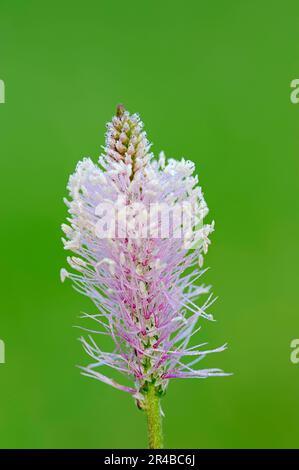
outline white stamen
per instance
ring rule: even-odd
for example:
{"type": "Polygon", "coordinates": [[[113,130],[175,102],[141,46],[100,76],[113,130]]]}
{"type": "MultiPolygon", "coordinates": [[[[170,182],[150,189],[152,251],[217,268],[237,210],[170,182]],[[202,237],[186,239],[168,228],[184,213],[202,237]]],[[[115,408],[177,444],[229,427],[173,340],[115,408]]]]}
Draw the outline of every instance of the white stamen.
{"type": "Polygon", "coordinates": [[[69,274],[67,270],[63,268],[60,271],[60,277],[62,284],[65,280],[65,279],[69,277],[69,274]]]}

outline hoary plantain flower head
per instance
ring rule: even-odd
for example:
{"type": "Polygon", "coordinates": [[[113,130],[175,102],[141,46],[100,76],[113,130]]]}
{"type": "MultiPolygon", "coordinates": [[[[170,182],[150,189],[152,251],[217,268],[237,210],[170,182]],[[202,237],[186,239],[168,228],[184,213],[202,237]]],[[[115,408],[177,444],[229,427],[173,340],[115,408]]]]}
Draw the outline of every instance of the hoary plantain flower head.
{"type": "Polygon", "coordinates": [[[81,339],[84,349],[92,360],[91,364],[82,368],[82,373],[131,394],[141,407],[149,386],[153,385],[158,393],[163,394],[171,378],[202,378],[225,375],[221,369],[198,369],[197,364],[208,354],[224,350],[226,345],[210,350],[202,349],[205,343],[191,346],[190,339],[199,329],[198,322],[214,320],[207,310],[213,301],[209,286],[198,285],[198,279],[204,274],[203,257],[209,246],[209,236],[215,224],[203,224],[208,209],[194,172],[194,165],[191,161],[167,159],[162,152],[156,160],[150,151],[151,147],[139,116],[126,111],[123,106],[119,106],[115,117],[107,125],[106,144],[97,164],[87,157],[80,162],[68,182],[69,198],[66,202],[69,211],[68,223],[62,225],[64,247],[75,255],[67,258],[70,269],[61,269],[61,279],[70,278],[76,290],[90,298],[96,307],[96,313],[82,316],[94,321],[96,327],[86,333],[81,339]],[[106,374],[107,367],[102,366],[108,366],[131,380],[115,381],[106,374]],[[101,334],[111,337],[111,350],[103,351],[101,347],[101,334]],[[196,302],[201,295],[205,300],[200,308],[196,302]]]}

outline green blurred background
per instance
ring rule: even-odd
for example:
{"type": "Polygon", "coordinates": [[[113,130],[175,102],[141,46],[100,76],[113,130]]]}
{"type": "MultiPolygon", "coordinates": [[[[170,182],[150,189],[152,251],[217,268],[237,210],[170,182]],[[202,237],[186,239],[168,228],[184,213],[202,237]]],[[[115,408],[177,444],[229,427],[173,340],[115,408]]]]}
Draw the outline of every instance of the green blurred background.
{"type": "Polygon", "coordinates": [[[79,333],[74,327],[81,311],[93,308],[90,302],[73,291],[69,284],[61,285],[58,272],[65,263],[66,252],[62,249],[60,226],[67,214],[62,202],[69,173],[83,156],[97,157],[104,142],[105,123],[111,118],[117,103],[123,102],[130,111],[140,113],[156,152],[163,148],[169,156],[190,158],[195,161],[216,228],[206,263],[212,267],[204,282],[212,283],[219,299],[211,311],[219,321],[211,324],[204,323],[199,338],[214,347],[229,341],[229,351],[205,359],[205,366],[220,367],[235,373],[232,377],[171,382],[163,404],[166,447],[299,447],[299,366],[290,362],[290,341],[299,337],[298,298],[298,247],[299,219],[298,202],[299,106],[290,102],[290,81],[299,77],[299,6],[297,1],[156,1],[74,1],[0,0],[0,78],[6,83],[6,103],[0,106],[1,198],[1,297],[0,338],[6,342],[6,364],[0,364],[0,447],[136,448],[146,446],[146,420],[129,396],[94,380],[80,376],[75,364],[86,364],[87,360],[77,340],[79,333]]]}

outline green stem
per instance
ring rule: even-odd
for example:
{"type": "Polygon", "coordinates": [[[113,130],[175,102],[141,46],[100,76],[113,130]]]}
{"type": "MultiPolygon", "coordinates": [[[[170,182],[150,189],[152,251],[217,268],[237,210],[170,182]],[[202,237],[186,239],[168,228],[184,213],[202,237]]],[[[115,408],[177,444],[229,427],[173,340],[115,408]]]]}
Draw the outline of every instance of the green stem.
{"type": "Polygon", "coordinates": [[[149,447],[151,449],[159,449],[163,448],[162,420],[160,408],[160,399],[153,384],[149,384],[148,391],[145,396],[145,410],[147,414],[148,431],[149,447]]]}

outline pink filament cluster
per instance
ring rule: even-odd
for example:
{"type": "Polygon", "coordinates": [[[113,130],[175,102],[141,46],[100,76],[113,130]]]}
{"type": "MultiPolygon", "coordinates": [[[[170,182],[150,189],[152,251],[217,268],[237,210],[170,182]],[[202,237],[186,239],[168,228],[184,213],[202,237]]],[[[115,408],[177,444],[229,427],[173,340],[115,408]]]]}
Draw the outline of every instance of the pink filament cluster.
{"type": "Polygon", "coordinates": [[[70,177],[68,185],[70,199],[66,201],[69,213],[68,224],[63,224],[62,228],[66,236],[63,240],[65,248],[75,254],[67,259],[72,270],[61,269],[62,281],[67,277],[71,279],[76,290],[90,298],[97,307],[97,314],[84,314],[83,317],[92,319],[97,326],[81,339],[84,349],[92,359],[92,364],[82,368],[82,374],[96,378],[114,387],[128,392],[141,401],[148,382],[154,383],[162,394],[171,378],[201,378],[226,374],[221,369],[199,369],[195,366],[207,354],[224,350],[226,346],[211,350],[202,349],[203,344],[190,347],[190,338],[199,330],[196,326],[200,318],[214,320],[206,311],[213,301],[210,294],[200,308],[195,302],[198,297],[209,293],[210,287],[196,283],[205,271],[202,267],[204,254],[207,250],[209,242],[208,235],[213,229],[213,225],[202,224],[198,230],[198,220],[202,221],[208,210],[194,172],[194,165],[191,161],[166,159],[162,152],[157,160],[150,152],[150,145],[138,115],[131,115],[120,106],[117,114],[107,126],[106,145],[97,165],[87,158],[78,164],[75,173],[70,177]],[[96,228],[100,218],[96,208],[105,201],[117,208],[120,200],[128,208],[139,202],[147,209],[154,203],[165,203],[172,207],[188,201],[196,213],[197,220],[188,236],[195,242],[195,249],[187,249],[183,238],[137,237],[133,221],[136,214],[129,212],[128,230],[125,237],[109,236],[99,239],[96,228]],[[103,373],[102,366],[107,366],[130,378],[133,385],[121,384],[103,373]],[[100,348],[100,334],[108,335],[112,340],[113,350],[107,353],[100,348]]]}

